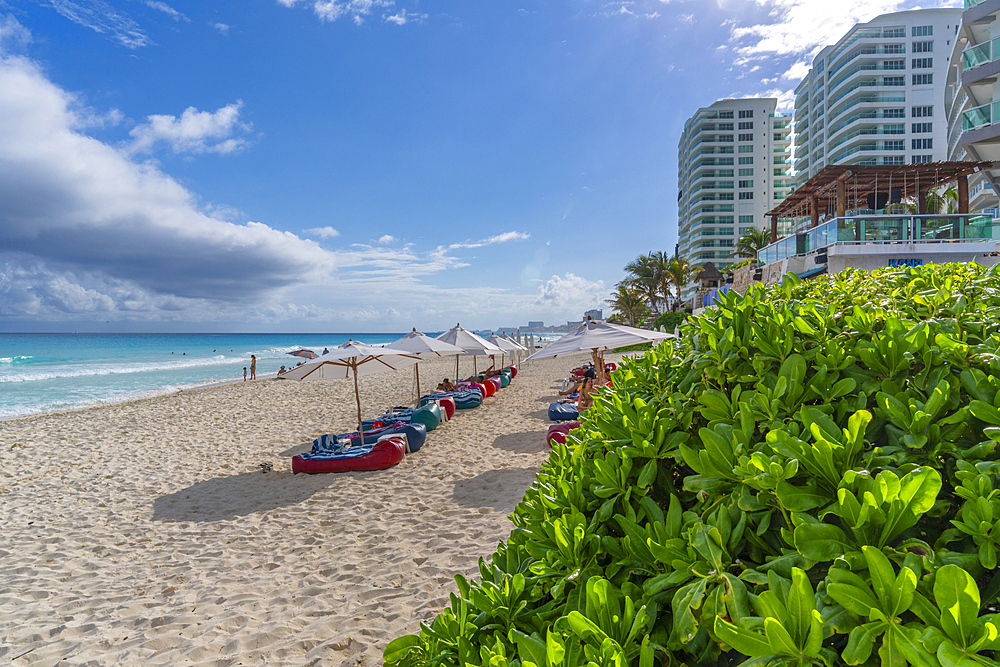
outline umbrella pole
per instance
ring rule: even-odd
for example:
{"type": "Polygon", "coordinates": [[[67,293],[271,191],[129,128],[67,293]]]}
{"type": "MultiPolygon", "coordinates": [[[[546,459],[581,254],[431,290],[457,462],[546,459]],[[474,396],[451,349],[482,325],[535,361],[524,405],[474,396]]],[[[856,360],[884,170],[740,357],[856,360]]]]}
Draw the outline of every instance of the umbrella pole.
{"type": "Polygon", "coordinates": [[[455,382],[459,382],[459,355],[456,355],[456,365],[455,378],[455,382]]]}
{"type": "Polygon", "coordinates": [[[417,396],[416,403],[416,407],[420,408],[420,403],[421,395],[419,381],[419,363],[414,365],[415,369],[416,382],[417,396]]]}
{"type": "Polygon", "coordinates": [[[360,399],[358,387],[357,370],[357,364],[352,364],[354,379],[354,386],[356,398],[357,409],[358,425],[359,427],[358,432],[363,436],[363,426],[361,412],[360,399]]]}
{"type": "Polygon", "coordinates": [[[476,357],[477,356],[473,355],[474,367],[474,376],[478,374],[476,361],[476,357]]]}

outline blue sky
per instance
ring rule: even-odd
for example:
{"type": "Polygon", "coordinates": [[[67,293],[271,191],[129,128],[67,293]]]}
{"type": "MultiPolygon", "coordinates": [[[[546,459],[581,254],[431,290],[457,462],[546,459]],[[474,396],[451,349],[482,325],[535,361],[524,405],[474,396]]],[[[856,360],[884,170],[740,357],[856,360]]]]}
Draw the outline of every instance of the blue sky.
{"type": "MultiPolygon", "coordinates": [[[[676,146],[684,121],[699,107],[729,96],[778,96],[786,107],[811,55],[855,24],[882,13],[921,6],[900,0],[671,0],[524,2],[433,2],[429,0],[0,0],[0,331],[367,331],[442,330],[457,322],[476,329],[578,319],[586,308],[601,306],[629,259],[651,250],[672,250],[676,241],[676,146]]],[[[956,2],[924,2],[922,6],[955,6],[956,2]]]]}

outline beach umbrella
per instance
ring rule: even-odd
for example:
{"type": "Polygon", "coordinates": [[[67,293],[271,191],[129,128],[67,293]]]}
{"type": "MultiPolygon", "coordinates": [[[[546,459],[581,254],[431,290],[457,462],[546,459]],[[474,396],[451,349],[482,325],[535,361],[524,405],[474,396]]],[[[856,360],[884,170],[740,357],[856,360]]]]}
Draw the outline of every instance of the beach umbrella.
{"type": "Polygon", "coordinates": [[[321,356],[311,350],[305,349],[300,349],[295,351],[289,352],[287,354],[308,359],[315,359],[321,356]]]}
{"type": "Polygon", "coordinates": [[[520,356],[521,352],[526,351],[527,348],[514,339],[511,335],[505,333],[501,336],[506,340],[516,346],[516,349],[512,351],[512,354],[516,354],[518,358],[518,363],[520,363],[520,356]]]}
{"type": "MultiPolygon", "coordinates": [[[[465,351],[462,356],[473,356],[474,369],[476,373],[475,356],[490,355],[502,352],[500,348],[457,324],[456,326],[438,336],[437,339],[451,344],[461,348],[465,351]]],[[[456,379],[458,379],[458,356],[456,356],[456,379]]]]}
{"type": "Polygon", "coordinates": [[[485,339],[500,348],[501,352],[501,367],[503,364],[503,354],[506,352],[513,352],[519,350],[521,347],[501,336],[499,336],[494,333],[485,339]]]}
{"type": "Polygon", "coordinates": [[[657,342],[674,336],[670,334],[646,330],[599,321],[590,320],[582,324],[574,331],[551,343],[528,357],[525,361],[591,352],[595,368],[600,369],[604,366],[599,362],[604,351],[647,342],[657,342]]]}
{"type": "Polygon", "coordinates": [[[360,398],[358,387],[358,376],[378,373],[408,367],[417,363],[420,359],[417,355],[382,347],[376,347],[353,341],[336,347],[321,357],[297,367],[282,375],[280,379],[306,380],[345,379],[353,374],[359,432],[363,431],[360,398]]]}
{"type": "MultiPolygon", "coordinates": [[[[421,358],[428,358],[458,355],[464,353],[464,349],[438,339],[427,336],[414,328],[411,332],[395,342],[386,345],[386,349],[393,349],[417,355],[421,358]]],[[[418,408],[420,403],[419,363],[414,365],[417,390],[417,402],[418,408]]]]}

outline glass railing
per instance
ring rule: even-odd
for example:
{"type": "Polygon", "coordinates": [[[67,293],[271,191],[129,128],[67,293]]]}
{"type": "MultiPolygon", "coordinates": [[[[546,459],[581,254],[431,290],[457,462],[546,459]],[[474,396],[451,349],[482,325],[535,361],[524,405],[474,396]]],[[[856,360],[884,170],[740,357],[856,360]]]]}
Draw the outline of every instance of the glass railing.
{"type": "Polygon", "coordinates": [[[993,58],[993,41],[988,41],[966,49],[962,54],[962,69],[965,71],[991,61],[993,58]]]}
{"type": "Polygon", "coordinates": [[[758,261],[767,264],[797,255],[803,255],[836,244],[900,243],[925,243],[938,242],[1000,240],[1000,220],[995,220],[988,215],[971,214],[935,215],[909,216],[876,215],[836,218],[815,227],[784,238],[758,251],[758,261]]]}
{"type": "Polygon", "coordinates": [[[991,102],[965,111],[962,115],[962,126],[963,132],[989,125],[1000,120],[1000,102],[991,102]]]}
{"type": "Polygon", "coordinates": [[[986,0],[964,0],[964,9],[968,9],[984,2],[986,0]]]}
{"type": "Polygon", "coordinates": [[[846,104],[839,109],[831,113],[831,119],[835,118],[857,105],[865,103],[881,103],[906,102],[905,96],[890,96],[880,95],[878,96],[864,97],[856,99],[846,104]]]}

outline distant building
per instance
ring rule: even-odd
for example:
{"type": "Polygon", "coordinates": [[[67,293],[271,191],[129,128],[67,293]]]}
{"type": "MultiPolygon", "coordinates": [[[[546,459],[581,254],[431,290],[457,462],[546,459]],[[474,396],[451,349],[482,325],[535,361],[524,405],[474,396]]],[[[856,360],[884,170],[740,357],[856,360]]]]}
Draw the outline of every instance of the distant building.
{"type": "MultiPolygon", "coordinates": [[[[948,160],[949,150],[946,128],[945,91],[950,76],[953,84],[957,73],[948,61],[955,49],[956,32],[963,18],[960,7],[905,11],[887,14],[853,27],[838,42],[823,49],[813,59],[812,67],[795,91],[794,114],[794,184],[797,188],[831,164],[897,165],[948,160]]],[[[992,92],[992,77],[984,88],[992,92]]],[[[989,28],[981,33],[988,42],[989,28]]],[[[958,88],[951,88],[952,95],[958,95],[958,88]]]]}
{"type": "Polygon", "coordinates": [[[529,321],[527,324],[527,329],[530,331],[534,331],[543,329],[545,325],[543,321],[529,321]]]}
{"type": "Polygon", "coordinates": [[[592,309],[585,312],[583,318],[584,322],[588,319],[597,320],[603,320],[603,309],[592,309]]]}

